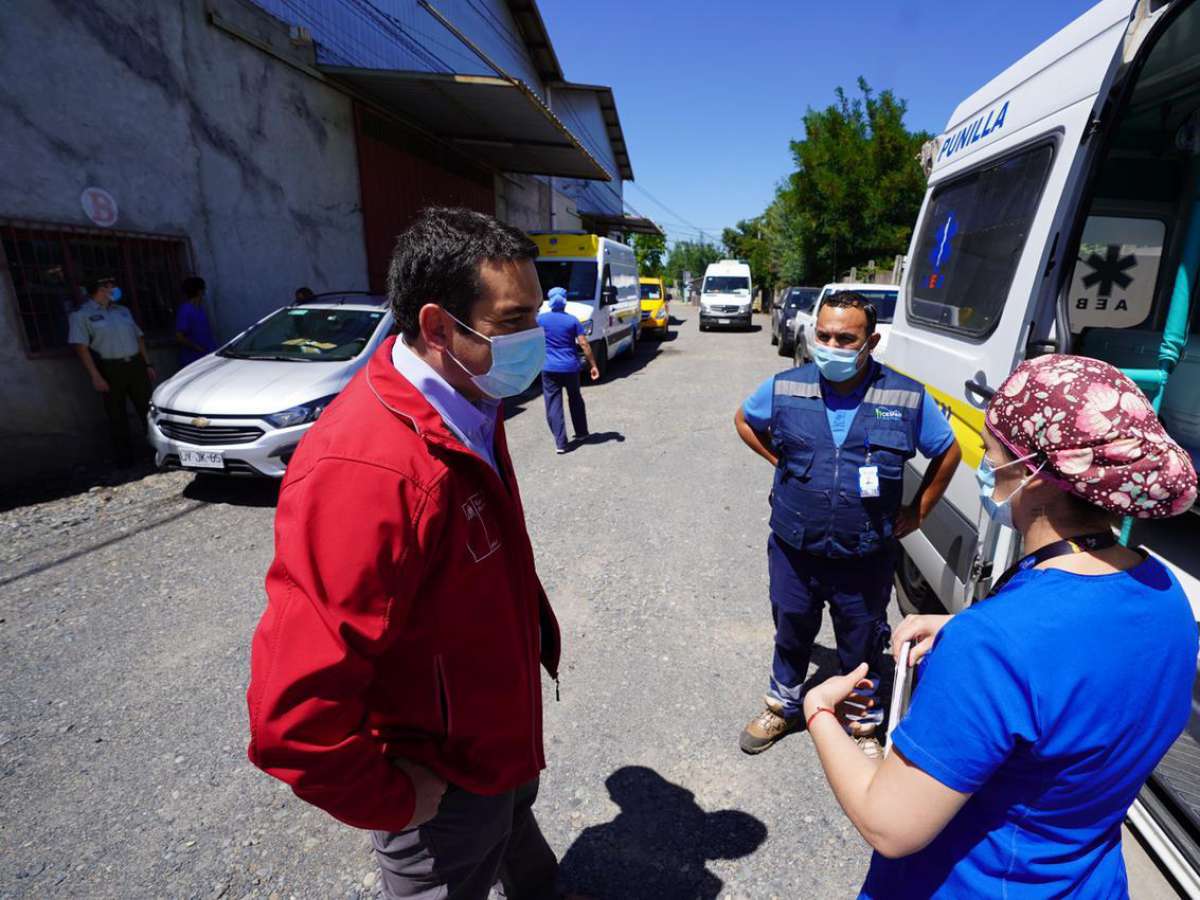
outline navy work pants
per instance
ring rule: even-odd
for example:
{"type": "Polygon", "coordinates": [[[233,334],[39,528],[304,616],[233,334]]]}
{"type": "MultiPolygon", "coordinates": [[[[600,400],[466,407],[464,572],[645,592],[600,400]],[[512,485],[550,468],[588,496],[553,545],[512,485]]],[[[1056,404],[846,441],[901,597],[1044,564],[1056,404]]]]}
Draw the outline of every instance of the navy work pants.
{"type": "Polygon", "coordinates": [[[832,617],[840,672],[846,675],[863,662],[869,663],[871,677],[882,679],[875,701],[886,711],[893,671],[887,649],[892,636],[887,621],[887,606],[891,592],[895,557],[888,551],[861,558],[830,559],[801,552],[771,534],[768,543],[770,596],[775,627],[775,647],[768,696],[782,704],[786,719],[802,715],[803,691],[813,645],[821,626],[823,609],[828,603],[832,617]]]}
{"type": "Polygon", "coordinates": [[[542,371],[542,384],[547,420],[558,450],[567,449],[567,442],[562,397],[563,389],[567,393],[572,423],[576,437],[582,438],[588,434],[585,406],[580,387],[579,371],[566,373],[542,371]]]}
{"type": "Polygon", "coordinates": [[[146,421],[152,390],[144,360],[139,355],[125,360],[99,359],[98,370],[109,386],[109,390],[101,394],[114,454],[118,465],[130,465],[139,456],[146,452],[147,446],[144,439],[147,426],[146,421]],[[135,446],[131,439],[129,428],[127,404],[133,405],[139,436],[143,438],[135,446]]]}

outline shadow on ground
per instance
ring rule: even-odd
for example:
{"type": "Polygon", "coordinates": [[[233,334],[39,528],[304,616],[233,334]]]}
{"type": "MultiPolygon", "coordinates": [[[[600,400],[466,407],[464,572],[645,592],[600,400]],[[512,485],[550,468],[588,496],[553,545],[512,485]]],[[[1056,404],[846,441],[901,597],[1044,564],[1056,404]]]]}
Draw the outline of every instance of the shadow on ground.
{"type": "Polygon", "coordinates": [[[23,484],[6,485],[0,492],[0,512],[19,507],[48,502],[84,493],[94,487],[113,487],[143,479],[157,470],[148,457],[132,465],[124,467],[103,461],[79,466],[68,472],[59,475],[35,479],[23,484]]]}
{"type": "Polygon", "coordinates": [[[626,766],[613,773],[605,782],[612,799],[622,810],[611,822],[585,829],[563,856],[560,866],[561,880],[568,889],[601,900],[628,900],[632,898],[653,898],[657,900],[716,900],[724,882],[706,868],[710,860],[742,858],[755,852],[767,838],[766,824],[747,813],[735,810],[707,812],[696,803],[694,794],[646,767],[626,766]]]}
{"type": "Polygon", "coordinates": [[[210,504],[225,504],[235,506],[262,508],[277,506],[280,481],[268,478],[246,478],[217,475],[197,474],[190,484],[185,487],[182,493],[186,498],[210,504]]]}

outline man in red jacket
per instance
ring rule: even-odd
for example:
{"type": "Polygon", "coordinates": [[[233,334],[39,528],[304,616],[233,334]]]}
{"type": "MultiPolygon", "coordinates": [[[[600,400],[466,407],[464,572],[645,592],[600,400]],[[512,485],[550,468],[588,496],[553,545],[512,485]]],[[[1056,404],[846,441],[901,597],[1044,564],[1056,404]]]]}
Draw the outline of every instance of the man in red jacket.
{"type": "Polygon", "coordinates": [[[526,236],[488,216],[460,209],[429,209],[398,239],[387,285],[401,336],[384,343],[301,441],[281,487],[275,527],[276,556],[267,576],[268,605],[253,639],[249,697],[251,762],[290,785],[298,796],[353,826],[371,830],[387,897],[483,899],[497,880],[511,899],[554,897],[557,863],[532,814],[543,758],[541,665],[557,680],[560,632],[536,572],[517,484],[505,442],[500,397],[522,392],[543,368],[544,338],[535,321],[542,298],[535,266],[536,247],[526,236]]]}

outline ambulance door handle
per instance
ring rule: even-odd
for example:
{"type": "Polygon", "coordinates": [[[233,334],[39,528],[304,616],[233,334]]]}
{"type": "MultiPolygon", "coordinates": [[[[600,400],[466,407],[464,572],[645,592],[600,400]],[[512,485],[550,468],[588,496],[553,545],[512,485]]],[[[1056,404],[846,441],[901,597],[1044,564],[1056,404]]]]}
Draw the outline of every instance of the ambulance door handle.
{"type": "Polygon", "coordinates": [[[964,384],[965,389],[968,395],[974,395],[981,398],[984,403],[989,402],[995,393],[995,389],[985,384],[983,384],[973,379],[967,379],[964,384]]]}

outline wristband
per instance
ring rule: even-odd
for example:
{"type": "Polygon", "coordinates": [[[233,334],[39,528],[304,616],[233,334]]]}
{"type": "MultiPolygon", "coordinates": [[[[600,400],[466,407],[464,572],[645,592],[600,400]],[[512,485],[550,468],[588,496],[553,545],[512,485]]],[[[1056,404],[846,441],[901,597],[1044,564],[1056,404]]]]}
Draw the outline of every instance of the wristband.
{"type": "Polygon", "coordinates": [[[818,707],[816,711],[806,720],[806,730],[810,729],[812,723],[816,718],[819,715],[824,712],[833,715],[836,719],[836,713],[832,708],[826,707],[818,707]]]}

